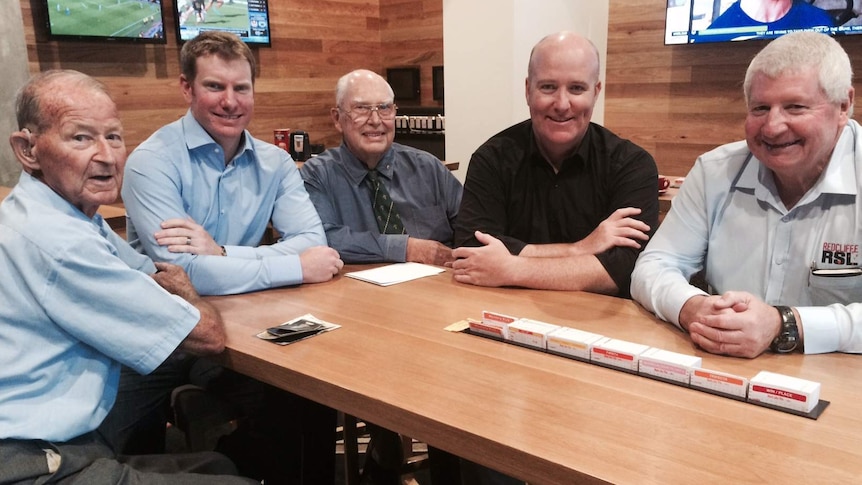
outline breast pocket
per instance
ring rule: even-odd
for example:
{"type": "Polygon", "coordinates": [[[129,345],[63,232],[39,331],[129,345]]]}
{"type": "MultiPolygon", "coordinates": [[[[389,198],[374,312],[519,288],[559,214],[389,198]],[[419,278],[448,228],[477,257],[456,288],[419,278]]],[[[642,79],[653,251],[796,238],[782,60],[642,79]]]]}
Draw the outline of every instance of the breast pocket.
{"type": "Polygon", "coordinates": [[[820,276],[811,274],[809,282],[810,292],[813,306],[823,306],[837,303],[844,304],[862,302],[862,275],[842,276],[820,276]]]}
{"type": "Polygon", "coordinates": [[[432,205],[432,206],[413,208],[407,209],[407,218],[402,217],[406,229],[409,235],[421,239],[430,239],[439,241],[445,244],[450,244],[452,239],[452,231],[446,211],[445,205],[432,205]]]}

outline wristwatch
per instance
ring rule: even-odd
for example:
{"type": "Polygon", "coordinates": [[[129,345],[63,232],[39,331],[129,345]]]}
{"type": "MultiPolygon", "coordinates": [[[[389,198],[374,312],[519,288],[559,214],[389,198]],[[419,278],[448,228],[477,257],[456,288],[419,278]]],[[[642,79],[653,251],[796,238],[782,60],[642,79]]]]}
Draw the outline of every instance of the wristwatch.
{"type": "Polygon", "coordinates": [[[792,309],[787,306],[775,306],[781,318],[782,323],[778,334],[770,345],[770,349],[774,352],[779,353],[790,353],[797,349],[799,342],[799,332],[796,319],[792,309]]]}

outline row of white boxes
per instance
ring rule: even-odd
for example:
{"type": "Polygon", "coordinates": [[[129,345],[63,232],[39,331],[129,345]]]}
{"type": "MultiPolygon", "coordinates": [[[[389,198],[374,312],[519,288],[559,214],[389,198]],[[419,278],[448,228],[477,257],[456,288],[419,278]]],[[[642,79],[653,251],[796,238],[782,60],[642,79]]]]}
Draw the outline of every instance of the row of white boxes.
{"type": "Polygon", "coordinates": [[[467,319],[471,332],[477,333],[597,364],[739,399],[751,401],[803,413],[810,413],[819,403],[820,383],[774,373],[762,371],[750,379],[718,371],[703,369],[701,358],[608,337],[594,333],[524,318],[518,318],[490,311],[483,311],[482,320],[467,319]]]}
{"type": "Polygon", "coordinates": [[[395,126],[396,132],[418,132],[441,133],[445,133],[445,115],[439,115],[423,116],[398,115],[395,119],[395,126]]]}

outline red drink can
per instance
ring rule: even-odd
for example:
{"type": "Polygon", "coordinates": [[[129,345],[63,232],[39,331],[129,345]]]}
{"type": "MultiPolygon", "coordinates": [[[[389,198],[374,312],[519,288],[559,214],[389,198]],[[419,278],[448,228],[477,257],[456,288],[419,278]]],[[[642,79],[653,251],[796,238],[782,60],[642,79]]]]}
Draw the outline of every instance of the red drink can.
{"type": "Polygon", "coordinates": [[[274,129],[274,144],[283,150],[288,151],[288,145],[289,139],[290,129],[274,129]]]}

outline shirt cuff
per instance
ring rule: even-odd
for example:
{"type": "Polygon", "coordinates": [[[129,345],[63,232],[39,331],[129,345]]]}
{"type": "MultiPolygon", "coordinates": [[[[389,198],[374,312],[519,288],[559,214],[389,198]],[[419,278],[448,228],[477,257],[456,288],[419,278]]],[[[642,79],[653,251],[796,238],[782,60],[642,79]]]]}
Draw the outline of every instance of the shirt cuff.
{"type": "Polygon", "coordinates": [[[682,329],[679,319],[680,312],[687,301],[696,296],[708,296],[708,294],[696,287],[691,285],[687,285],[684,290],[678,291],[669,291],[667,299],[659,310],[658,317],[674,324],[679,328],[682,329]]]}
{"type": "Polygon", "coordinates": [[[299,255],[283,255],[273,257],[265,258],[264,263],[268,269],[271,276],[271,287],[289,286],[302,284],[303,278],[301,263],[299,255]]]}
{"type": "Polygon", "coordinates": [[[828,307],[795,307],[799,315],[803,331],[803,341],[805,354],[813,354],[833,352],[838,351],[840,344],[840,334],[837,322],[833,311],[828,307]]]}
{"type": "Polygon", "coordinates": [[[383,237],[384,245],[384,255],[385,261],[394,262],[406,262],[406,256],[408,235],[387,235],[383,237]]]}

